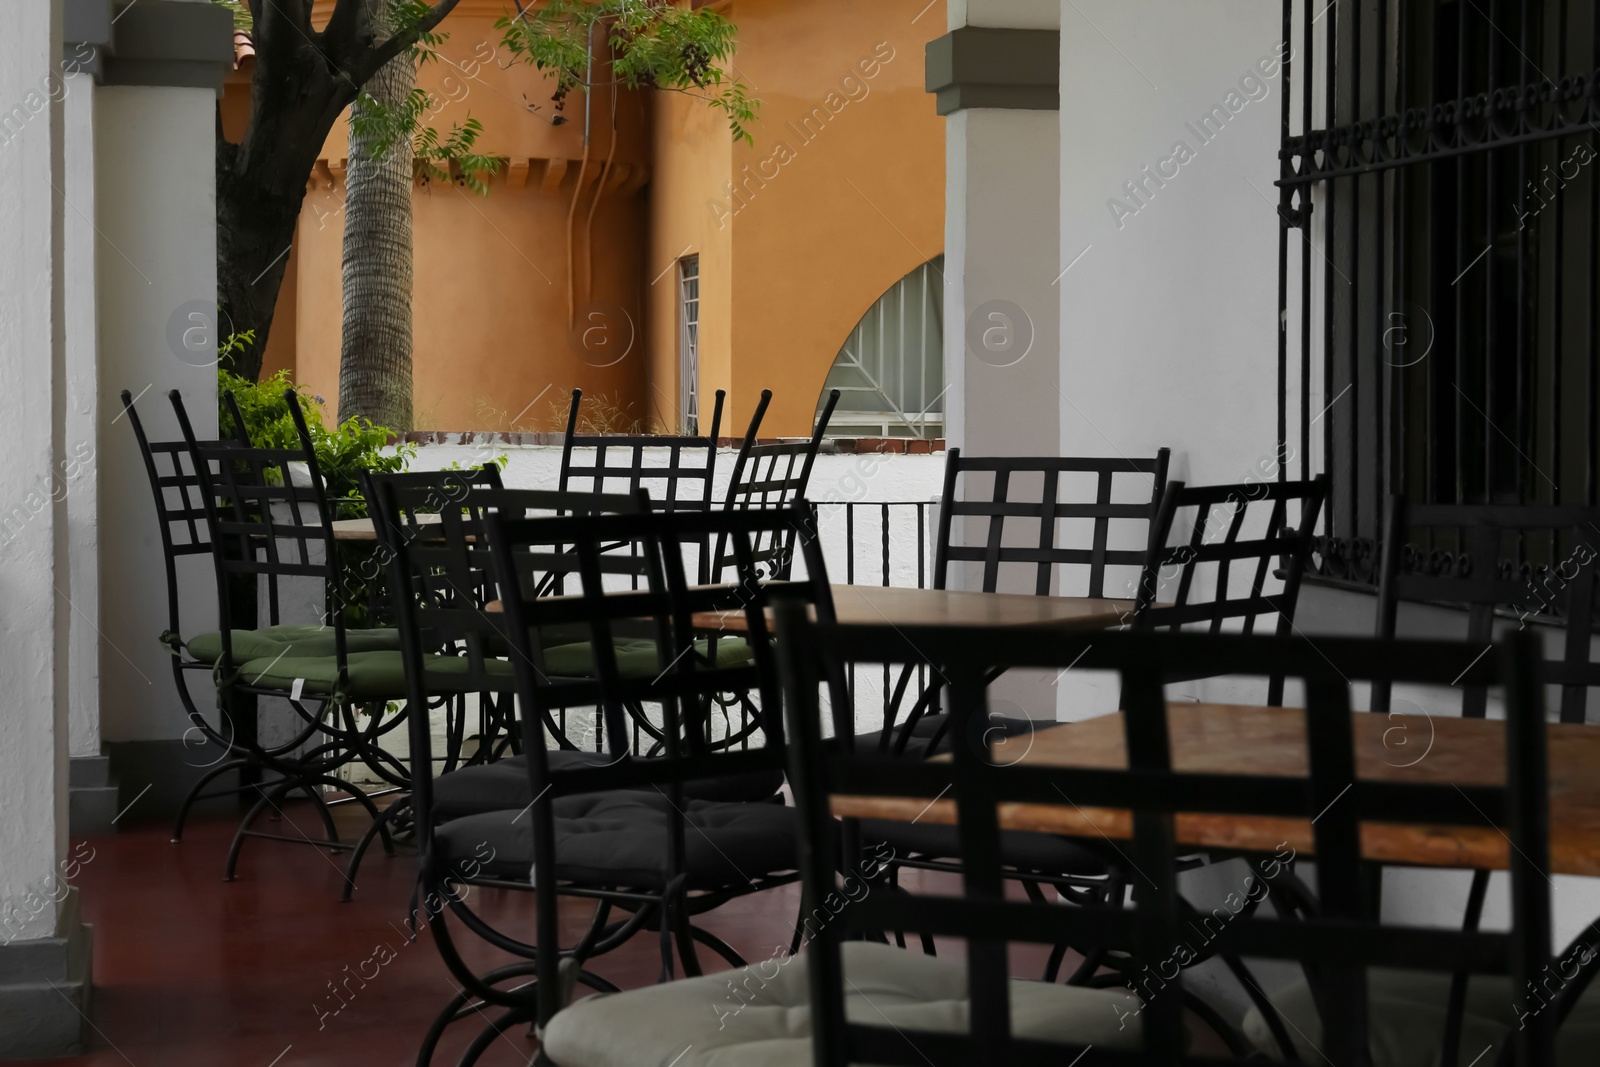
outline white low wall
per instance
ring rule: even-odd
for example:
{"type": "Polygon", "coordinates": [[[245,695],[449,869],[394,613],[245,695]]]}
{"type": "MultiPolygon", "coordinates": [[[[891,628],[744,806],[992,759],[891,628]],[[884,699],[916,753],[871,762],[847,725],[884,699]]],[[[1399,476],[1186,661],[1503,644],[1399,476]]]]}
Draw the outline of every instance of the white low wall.
{"type": "MultiPolygon", "coordinates": [[[[847,581],[850,543],[846,536],[845,503],[928,502],[924,559],[931,570],[934,506],[942,487],[945,458],[944,453],[916,455],[867,453],[818,455],[813,469],[808,495],[819,507],[825,561],[832,581],[847,581]]],[[[525,446],[496,443],[494,434],[482,434],[465,443],[419,445],[411,470],[440,470],[454,463],[472,467],[505,455],[508,461],[502,477],[508,487],[553,489],[558,485],[561,455],[559,446],[525,446]]],[[[912,508],[895,508],[890,516],[890,585],[917,586],[917,528],[912,508]]],[[[882,522],[879,509],[857,508],[855,537],[856,583],[882,584],[882,522]]],[[[735,451],[722,450],[717,459],[712,499],[722,500],[732,475],[735,451]]],[[[667,449],[647,451],[646,466],[661,466],[667,462],[667,449]]],[[[581,461],[591,462],[592,452],[581,461]]]]}

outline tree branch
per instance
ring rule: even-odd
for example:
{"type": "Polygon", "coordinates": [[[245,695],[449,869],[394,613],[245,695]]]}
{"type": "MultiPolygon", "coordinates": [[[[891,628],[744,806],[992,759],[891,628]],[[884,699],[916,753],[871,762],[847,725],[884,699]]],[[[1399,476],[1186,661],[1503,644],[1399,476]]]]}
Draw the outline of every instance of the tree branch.
{"type": "Polygon", "coordinates": [[[406,30],[398,32],[360,57],[346,69],[355,84],[362,85],[391,60],[414,45],[423,33],[431,32],[457,5],[460,0],[438,0],[416,24],[406,30]]]}
{"type": "Polygon", "coordinates": [[[322,34],[326,47],[325,51],[342,64],[343,58],[351,53],[361,21],[361,15],[364,5],[363,0],[337,0],[334,10],[322,34]]]}
{"type": "Polygon", "coordinates": [[[307,0],[264,0],[263,4],[252,3],[252,18],[254,25],[253,42],[257,50],[258,63],[288,56],[298,49],[304,42],[311,39],[313,33],[310,20],[312,4],[307,0]]]}

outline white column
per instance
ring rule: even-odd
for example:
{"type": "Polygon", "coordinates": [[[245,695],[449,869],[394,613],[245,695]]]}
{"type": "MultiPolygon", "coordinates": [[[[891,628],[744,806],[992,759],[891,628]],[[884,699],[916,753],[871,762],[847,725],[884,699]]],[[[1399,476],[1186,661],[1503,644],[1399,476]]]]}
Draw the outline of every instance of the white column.
{"type": "Polygon", "coordinates": [[[52,490],[63,436],[61,258],[62,115],[60,101],[61,3],[12,5],[5,34],[0,34],[0,209],[0,423],[7,431],[6,455],[0,466],[0,506],[4,511],[0,545],[0,672],[5,688],[4,724],[0,728],[0,943],[47,938],[57,932],[56,872],[66,846],[67,804],[66,705],[58,661],[67,578],[58,562],[62,555],[62,502],[52,490]]]}
{"type": "MultiPolygon", "coordinates": [[[[1059,271],[1057,248],[1059,137],[1053,68],[1034,72],[1039,84],[1024,87],[1001,80],[1019,74],[991,44],[989,62],[975,62],[972,51],[952,62],[961,105],[947,116],[945,299],[946,438],[968,456],[1047,456],[1056,454],[1060,430],[1059,303],[1054,283],[1059,271]]],[[[1032,50],[1042,43],[1047,60],[1059,19],[1055,0],[952,0],[948,10],[951,33],[968,38],[955,46],[959,58],[973,43],[965,28],[1034,31],[1032,50]]],[[[991,711],[1009,718],[1056,718],[1057,694],[1051,683],[1055,672],[1013,671],[990,688],[991,711]]],[[[1000,591],[1032,593],[1033,579],[1018,568],[1001,571],[1000,591]]],[[[974,521],[951,531],[956,543],[973,543],[987,537],[987,523],[974,521]]],[[[1007,543],[1035,543],[1038,533],[1015,524],[1007,528],[1007,543]]],[[[948,579],[954,589],[973,584],[976,574],[956,565],[948,579]]],[[[1018,499],[1037,498],[1040,484],[1014,484],[1018,499]]],[[[987,495],[989,487],[969,481],[962,492],[987,495]]]]}
{"type": "Polygon", "coordinates": [[[74,758],[100,755],[100,658],[99,535],[97,496],[99,337],[96,303],[98,240],[93,221],[96,212],[95,147],[95,81],[89,73],[67,73],[63,103],[64,133],[64,195],[70,206],[63,211],[63,242],[66,369],[65,453],[56,488],[65,495],[71,612],[68,622],[67,691],[69,710],[69,751],[74,758]]]}
{"type": "MultiPolygon", "coordinates": [[[[1048,236],[1056,232],[1058,215],[1059,121],[1056,111],[973,107],[950,113],[946,123],[946,435],[949,443],[972,455],[1054,455],[1059,438],[1059,300],[1053,283],[1059,271],[1057,248],[1048,236]]],[[[948,9],[951,30],[966,26],[1054,31],[1059,23],[1055,0],[953,0],[948,9]]]]}
{"type": "MultiPolygon", "coordinates": [[[[106,84],[97,89],[96,120],[99,316],[101,320],[98,471],[101,525],[118,533],[101,541],[103,645],[100,656],[102,728],[106,742],[182,738],[189,724],[176,695],[168,653],[157,638],[167,625],[164,566],[146,474],[117,396],[123,388],[136,395],[141,416],[153,440],[171,440],[179,436],[166,393],[180,389],[198,436],[216,436],[216,370],[208,354],[197,356],[184,345],[184,331],[194,325],[191,313],[216,317],[215,92],[211,88],[106,84]]],[[[180,590],[185,636],[215,628],[216,596],[208,560],[199,560],[180,590]]],[[[197,689],[202,709],[211,699],[203,682],[197,689]]]]}

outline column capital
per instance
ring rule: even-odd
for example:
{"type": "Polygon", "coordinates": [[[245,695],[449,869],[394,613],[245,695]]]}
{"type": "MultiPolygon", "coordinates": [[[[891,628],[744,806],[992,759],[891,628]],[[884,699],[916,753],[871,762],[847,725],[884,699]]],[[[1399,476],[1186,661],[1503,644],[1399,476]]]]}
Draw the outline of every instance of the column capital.
{"type": "Polygon", "coordinates": [[[63,8],[63,41],[62,68],[69,73],[86,73],[101,82],[104,75],[104,58],[113,40],[113,0],[65,0],[63,8]]]}
{"type": "MultiPolygon", "coordinates": [[[[168,86],[213,89],[220,97],[223,83],[234,62],[232,14],[216,4],[179,0],[139,0],[122,6],[115,18],[114,35],[104,60],[104,83],[110,85],[168,86]]],[[[85,7],[97,7],[100,0],[84,0],[85,7]]]]}
{"type": "Polygon", "coordinates": [[[943,115],[970,108],[1058,110],[1060,35],[1058,30],[964,26],[928,43],[926,53],[926,91],[935,94],[938,114],[943,115]]]}

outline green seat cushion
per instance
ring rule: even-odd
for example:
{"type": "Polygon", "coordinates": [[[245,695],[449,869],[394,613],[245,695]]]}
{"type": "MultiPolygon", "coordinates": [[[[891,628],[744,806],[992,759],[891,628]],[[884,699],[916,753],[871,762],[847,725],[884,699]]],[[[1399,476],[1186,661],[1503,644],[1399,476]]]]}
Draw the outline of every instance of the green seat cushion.
{"type": "MultiPolygon", "coordinates": [[[[265,657],[245,663],[240,669],[240,682],[256,687],[292,690],[297,680],[303,680],[302,693],[325,697],[333,692],[337,684],[338,666],[335,656],[310,657],[282,656],[277,658],[265,657]]],[[[351,653],[347,658],[347,683],[343,694],[355,700],[402,699],[406,696],[406,678],[402,653],[391,651],[351,653]]],[[[427,656],[425,668],[430,677],[430,688],[434,680],[468,673],[469,659],[456,656],[427,656]]],[[[513,672],[512,664],[503,660],[487,659],[484,667],[490,675],[506,679],[504,688],[509,688],[513,672]]]]}
{"type": "MultiPolygon", "coordinates": [[[[656,642],[647,638],[617,637],[614,642],[619,667],[623,676],[653,678],[663,673],[664,667],[658,654],[656,642]]],[[[545,648],[545,668],[550,675],[560,677],[593,677],[595,672],[592,646],[588,641],[545,648]]],[[[742,638],[721,637],[716,642],[716,665],[720,667],[735,666],[752,661],[753,654],[746,640],[742,638]]],[[[708,655],[709,640],[701,639],[694,642],[696,653],[704,660],[708,655]]]]}
{"type": "MultiPolygon", "coordinates": [[[[331,627],[312,624],[286,624],[254,630],[231,630],[234,661],[244,662],[286,654],[297,657],[335,656],[335,630],[331,627]]],[[[399,651],[399,631],[390,628],[346,630],[346,653],[399,651]]],[[[220,632],[198,634],[185,644],[190,655],[200,662],[215,664],[222,656],[222,636],[220,632]]]]}

